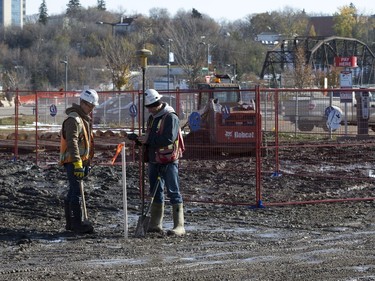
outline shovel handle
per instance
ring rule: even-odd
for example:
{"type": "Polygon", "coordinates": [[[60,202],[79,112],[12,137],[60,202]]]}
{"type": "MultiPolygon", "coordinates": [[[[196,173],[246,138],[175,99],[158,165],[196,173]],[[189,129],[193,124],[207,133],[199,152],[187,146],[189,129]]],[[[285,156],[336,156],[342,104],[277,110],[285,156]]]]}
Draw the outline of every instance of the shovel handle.
{"type": "Polygon", "coordinates": [[[89,220],[88,219],[86,204],[85,200],[84,189],[83,182],[84,181],[80,180],[80,190],[82,201],[82,206],[84,218],[85,221],[89,220]]]}
{"type": "Polygon", "coordinates": [[[146,211],[144,215],[145,216],[147,216],[150,211],[152,203],[153,203],[157,190],[159,187],[160,181],[161,179],[159,175],[157,178],[157,180],[156,184],[152,192],[152,196],[150,200],[150,202],[146,211]]]}

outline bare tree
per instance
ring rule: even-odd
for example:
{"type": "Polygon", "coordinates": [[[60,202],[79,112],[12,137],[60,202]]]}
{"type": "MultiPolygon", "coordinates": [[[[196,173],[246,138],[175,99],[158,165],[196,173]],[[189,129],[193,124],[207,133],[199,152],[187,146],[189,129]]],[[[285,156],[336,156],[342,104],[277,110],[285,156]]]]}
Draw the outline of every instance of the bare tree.
{"type": "Polygon", "coordinates": [[[175,60],[177,64],[181,66],[185,73],[189,78],[189,87],[194,88],[198,82],[202,79],[202,68],[207,66],[208,50],[209,52],[208,45],[215,46],[217,35],[219,32],[219,26],[210,19],[204,18],[194,18],[190,13],[181,12],[175,16],[168,28],[166,33],[168,37],[173,40],[173,50],[175,54],[175,60]]]}
{"type": "Polygon", "coordinates": [[[104,40],[100,42],[100,47],[105,61],[112,74],[112,80],[114,85],[117,90],[132,89],[132,87],[130,71],[134,63],[135,55],[135,47],[127,40],[123,38],[117,37],[112,37],[104,40]]]}

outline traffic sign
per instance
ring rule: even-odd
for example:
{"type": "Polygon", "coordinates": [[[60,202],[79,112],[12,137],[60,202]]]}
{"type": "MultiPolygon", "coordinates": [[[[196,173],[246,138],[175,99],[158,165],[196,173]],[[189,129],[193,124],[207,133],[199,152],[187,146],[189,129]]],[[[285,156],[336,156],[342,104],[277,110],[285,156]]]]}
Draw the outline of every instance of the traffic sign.
{"type": "Polygon", "coordinates": [[[200,129],[201,123],[201,117],[199,113],[197,112],[192,112],[189,117],[188,122],[189,120],[189,126],[192,132],[194,132],[200,129]]]}
{"type": "Polygon", "coordinates": [[[340,95],[340,103],[352,103],[353,101],[353,96],[352,92],[341,92],[340,95]]]}
{"type": "Polygon", "coordinates": [[[340,87],[343,88],[352,88],[352,73],[349,71],[341,71],[340,76],[340,87]]]}
{"type": "Polygon", "coordinates": [[[138,113],[137,106],[133,103],[129,108],[129,113],[132,118],[133,116],[133,118],[137,116],[137,111],[138,113]]]}
{"type": "Polygon", "coordinates": [[[50,114],[52,117],[56,116],[57,112],[57,108],[55,104],[51,104],[50,107],[50,114]]]}
{"type": "Polygon", "coordinates": [[[342,115],[341,111],[335,108],[329,112],[329,113],[326,124],[329,129],[335,130],[339,128],[341,124],[342,116],[342,115]]]}

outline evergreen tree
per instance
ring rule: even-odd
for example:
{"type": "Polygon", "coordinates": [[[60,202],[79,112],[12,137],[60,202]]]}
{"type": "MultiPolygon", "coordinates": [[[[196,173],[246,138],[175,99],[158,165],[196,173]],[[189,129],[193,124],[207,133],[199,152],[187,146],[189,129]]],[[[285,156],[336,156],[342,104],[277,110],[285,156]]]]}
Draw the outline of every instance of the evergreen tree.
{"type": "Polygon", "coordinates": [[[39,15],[38,22],[44,25],[46,25],[48,20],[48,17],[47,8],[45,0],[42,0],[42,2],[39,8],[39,15]]]}
{"type": "Polygon", "coordinates": [[[70,0],[68,4],[67,3],[67,8],[66,13],[67,15],[72,16],[76,15],[81,9],[81,5],[79,0],[70,0]]]}
{"type": "Polygon", "coordinates": [[[201,19],[202,18],[202,14],[197,10],[194,8],[192,10],[192,15],[191,13],[192,18],[197,18],[201,19]]]}
{"type": "Polygon", "coordinates": [[[106,5],[105,0],[97,0],[97,9],[103,11],[107,10],[106,9],[106,5]]]}

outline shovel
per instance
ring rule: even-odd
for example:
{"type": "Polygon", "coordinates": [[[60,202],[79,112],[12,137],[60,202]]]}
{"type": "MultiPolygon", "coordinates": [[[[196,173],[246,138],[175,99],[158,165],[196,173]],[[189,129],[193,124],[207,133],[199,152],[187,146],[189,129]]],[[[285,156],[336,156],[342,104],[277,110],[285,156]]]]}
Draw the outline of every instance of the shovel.
{"type": "Polygon", "coordinates": [[[159,187],[160,181],[160,176],[158,176],[157,181],[154,188],[152,192],[152,196],[150,200],[150,202],[146,211],[146,212],[141,215],[138,219],[138,220],[135,232],[135,237],[137,238],[141,237],[145,237],[147,232],[150,221],[150,216],[147,215],[149,214],[151,207],[152,203],[153,203],[156,192],[159,187]]]}
{"type": "Polygon", "coordinates": [[[80,191],[82,200],[82,204],[81,208],[82,206],[83,220],[84,222],[88,221],[88,218],[86,205],[84,191],[83,181],[82,180],[78,181],[80,182],[80,191]]]}

